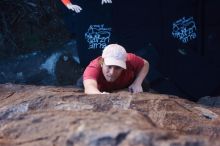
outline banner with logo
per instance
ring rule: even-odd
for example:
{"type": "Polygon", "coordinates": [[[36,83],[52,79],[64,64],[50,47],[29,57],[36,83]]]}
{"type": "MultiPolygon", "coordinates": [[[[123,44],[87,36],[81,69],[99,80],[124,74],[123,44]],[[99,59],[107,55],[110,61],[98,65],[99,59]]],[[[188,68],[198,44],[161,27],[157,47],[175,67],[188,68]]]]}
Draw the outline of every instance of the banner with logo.
{"type": "Polygon", "coordinates": [[[104,48],[106,46],[111,42],[113,41],[112,26],[112,21],[111,17],[112,9],[111,10],[112,4],[105,4],[101,5],[101,0],[82,0],[77,3],[82,7],[83,10],[79,13],[75,17],[77,21],[76,27],[77,39],[77,47],[79,55],[80,63],[84,67],[88,65],[90,61],[101,55],[104,48]]]}

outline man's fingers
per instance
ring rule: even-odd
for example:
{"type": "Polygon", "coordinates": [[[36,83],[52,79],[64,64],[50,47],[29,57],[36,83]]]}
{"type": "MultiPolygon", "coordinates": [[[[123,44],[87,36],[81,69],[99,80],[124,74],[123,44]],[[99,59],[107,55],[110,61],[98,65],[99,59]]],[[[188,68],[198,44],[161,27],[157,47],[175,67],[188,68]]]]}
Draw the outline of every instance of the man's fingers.
{"type": "Polygon", "coordinates": [[[101,92],[101,94],[111,94],[108,92],[101,92]]]}
{"type": "Polygon", "coordinates": [[[132,88],[130,88],[132,87],[128,88],[129,92],[133,93],[134,92],[132,88]]]}
{"type": "Polygon", "coordinates": [[[129,92],[134,93],[139,93],[143,92],[143,89],[141,88],[135,88],[129,87],[128,90],[129,92]]]}

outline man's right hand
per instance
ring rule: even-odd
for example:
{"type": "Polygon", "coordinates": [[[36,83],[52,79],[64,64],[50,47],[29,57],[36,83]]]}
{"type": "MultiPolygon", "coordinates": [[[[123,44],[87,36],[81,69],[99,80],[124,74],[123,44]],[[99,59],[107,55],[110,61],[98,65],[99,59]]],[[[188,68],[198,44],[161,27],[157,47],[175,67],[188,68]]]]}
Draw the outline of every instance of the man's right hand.
{"type": "Polygon", "coordinates": [[[79,12],[83,9],[81,7],[77,5],[73,5],[72,3],[69,3],[65,6],[67,6],[67,8],[71,10],[76,12],[77,13],[81,13],[79,12]]]}

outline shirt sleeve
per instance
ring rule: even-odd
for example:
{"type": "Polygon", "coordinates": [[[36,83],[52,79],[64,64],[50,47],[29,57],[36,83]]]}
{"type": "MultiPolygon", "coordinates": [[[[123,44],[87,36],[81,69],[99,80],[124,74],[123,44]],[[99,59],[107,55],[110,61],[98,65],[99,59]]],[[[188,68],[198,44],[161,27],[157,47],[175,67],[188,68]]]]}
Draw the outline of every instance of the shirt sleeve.
{"type": "Polygon", "coordinates": [[[98,59],[96,59],[92,61],[86,68],[83,74],[83,80],[90,79],[98,80],[99,75],[100,77],[101,67],[99,63],[98,59]]]}
{"type": "Polygon", "coordinates": [[[70,1],[70,0],[61,0],[65,6],[66,5],[71,2],[70,1]]]}
{"type": "Polygon", "coordinates": [[[137,75],[140,71],[144,65],[144,61],[143,58],[140,57],[134,54],[130,53],[128,53],[127,57],[127,61],[135,72],[135,75],[137,75]]]}

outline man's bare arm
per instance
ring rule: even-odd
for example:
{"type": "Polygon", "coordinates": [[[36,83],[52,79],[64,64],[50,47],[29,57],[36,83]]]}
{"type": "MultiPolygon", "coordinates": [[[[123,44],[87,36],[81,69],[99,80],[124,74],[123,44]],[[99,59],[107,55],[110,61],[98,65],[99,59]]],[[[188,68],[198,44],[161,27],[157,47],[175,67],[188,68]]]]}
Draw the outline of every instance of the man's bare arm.
{"type": "Polygon", "coordinates": [[[143,58],[144,64],[144,65],[138,74],[136,78],[133,83],[129,86],[129,91],[135,93],[143,92],[142,85],[142,83],[148,73],[149,69],[149,65],[148,61],[147,61],[144,59],[143,58]]]}
{"type": "Polygon", "coordinates": [[[93,79],[87,79],[83,81],[84,87],[84,92],[87,94],[101,94],[101,93],[98,89],[97,81],[93,79]]]}

